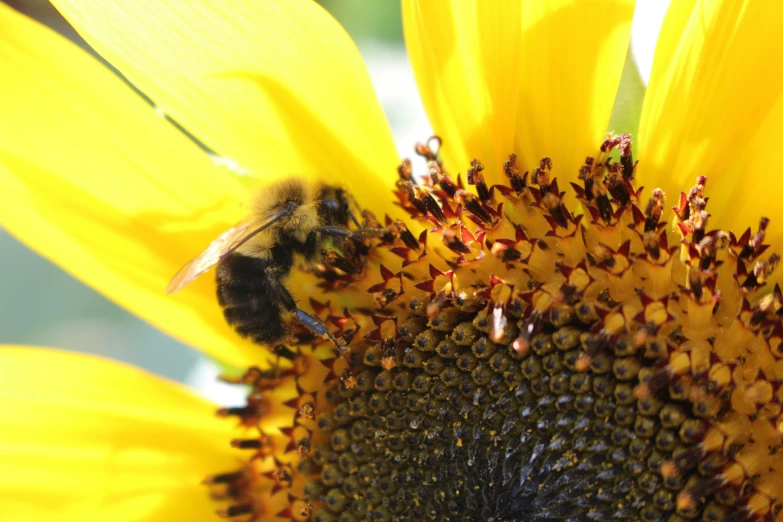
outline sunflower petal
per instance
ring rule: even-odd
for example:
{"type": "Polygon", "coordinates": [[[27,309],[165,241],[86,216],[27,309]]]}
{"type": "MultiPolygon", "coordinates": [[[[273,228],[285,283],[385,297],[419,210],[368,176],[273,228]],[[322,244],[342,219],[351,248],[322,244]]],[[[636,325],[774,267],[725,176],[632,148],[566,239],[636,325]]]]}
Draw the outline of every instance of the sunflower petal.
{"type": "Polygon", "coordinates": [[[0,346],[0,365],[3,369],[0,391],[0,508],[4,520],[62,522],[114,521],[127,522],[178,520],[218,520],[207,491],[200,483],[209,474],[231,470],[237,466],[228,444],[233,429],[231,423],[215,417],[214,407],[177,384],[145,373],[138,369],[102,359],[52,350],[27,347],[0,346]]]}
{"type": "Polygon", "coordinates": [[[166,296],[165,286],[176,270],[244,215],[239,205],[248,199],[248,191],[228,173],[220,170],[189,140],[159,116],[113,74],[66,40],[0,3],[0,77],[7,79],[0,90],[0,223],[27,245],[124,307],[167,332],[225,362],[245,366],[258,359],[259,348],[242,340],[226,325],[215,298],[214,280],[206,275],[175,296],[166,296]]]}
{"type": "MultiPolygon", "coordinates": [[[[783,253],[783,207],[781,203],[781,181],[778,173],[783,162],[783,149],[780,145],[783,141],[783,92],[778,97],[757,129],[747,131],[751,137],[745,149],[719,176],[715,176],[716,183],[711,183],[708,179],[707,193],[709,197],[708,209],[713,211],[710,223],[722,223],[739,237],[747,227],[752,227],[753,232],[757,231],[760,218],[764,217],[772,219],[765,237],[765,243],[772,246],[772,252],[783,253]],[[731,184],[733,188],[729,192],[723,184],[731,184]]],[[[778,268],[773,279],[783,281],[783,269],[778,268]]]]}
{"type": "Polygon", "coordinates": [[[317,4],[309,0],[281,0],[268,2],[224,1],[155,2],[60,0],[52,2],[101,55],[202,141],[222,155],[230,157],[259,179],[294,173],[323,176],[349,186],[362,205],[383,205],[388,198],[378,198],[379,188],[383,194],[395,176],[398,160],[387,122],[375,96],[358,51],[343,29],[317,4]]]}
{"type": "MultiPolygon", "coordinates": [[[[692,185],[698,175],[706,175],[712,226],[756,226],[757,217],[737,225],[737,207],[756,206],[756,212],[778,192],[772,169],[750,172],[747,165],[737,164],[749,160],[750,151],[758,148],[760,130],[783,94],[783,79],[778,70],[783,58],[783,4],[748,0],[732,2],[686,0],[672,3],[661,30],[640,124],[640,168],[646,185],[662,187],[673,196],[692,185]],[[763,199],[744,202],[737,195],[739,191],[752,192],[751,184],[762,189],[758,194],[763,199]]],[[[779,166],[768,161],[779,147],[759,150],[764,164],[779,166]]]]}
{"type": "Polygon", "coordinates": [[[586,2],[570,0],[510,0],[502,2],[472,2],[403,0],[403,15],[406,43],[425,106],[435,131],[445,140],[444,155],[453,170],[465,170],[471,159],[478,156],[496,182],[502,177],[502,165],[510,152],[516,152],[525,168],[535,167],[543,156],[550,156],[560,177],[574,178],[587,155],[594,155],[605,133],[628,45],[634,0],[605,0],[586,2]]]}

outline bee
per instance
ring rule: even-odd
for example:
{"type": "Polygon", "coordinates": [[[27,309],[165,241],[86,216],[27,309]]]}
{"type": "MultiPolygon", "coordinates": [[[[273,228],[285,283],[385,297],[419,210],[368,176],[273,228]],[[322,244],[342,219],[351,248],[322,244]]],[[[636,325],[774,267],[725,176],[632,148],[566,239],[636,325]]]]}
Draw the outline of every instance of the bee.
{"type": "MultiPolygon", "coordinates": [[[[259,344],[272,346],[294,337],[295,326],[301,325],[319,337],[330,341],[342,351],[343,345],[320,320],[300,309],[284,282],[295,266],[307,271],[316,271],[323,266],[327,238],[334,238],[337,242],[377,237],[382,231],[361,227],[351,209],[352,199],[347,191],[339,187],[292,177],[264,188],[256,198],[250,217],[219,236],[204,251],[178,271],[167,287],[167,294],[175,293],[216,264],[217,296],[227,322],[241,335],[259,344]],[[348,229],[351,222],[358,228],[355,232],[348,229]]],[[[280,345],[281,350],[292,357],[290,350],[280,345]]]]}

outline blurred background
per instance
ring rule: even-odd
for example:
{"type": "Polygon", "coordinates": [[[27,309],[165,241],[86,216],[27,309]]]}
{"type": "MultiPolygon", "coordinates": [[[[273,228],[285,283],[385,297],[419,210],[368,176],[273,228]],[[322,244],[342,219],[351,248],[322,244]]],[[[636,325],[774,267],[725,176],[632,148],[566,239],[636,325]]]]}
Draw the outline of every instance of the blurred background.
{"type": "MultiPolygon", "coordinates": [[[[218,368],[194,350],[165,335],[106,299],[22,245],[0,228],[0,343],[54,347],[94,354],[130,363],[156,373],[188,384],[216,400],[226,401],[225,389],[213,384],[218,368]]],[[[321,4],[342,24],[353,38],[366,61],[373,83],[390,122],[401,157],[411,155],[414,142],[424,140],[432,133],[420,102],[404,48],[399,0],[320,0],[321,4]]],[[[655,41],[668,1],[662,0],[638,0],[633,32],[633,53],[629,53],[609,128],[617,132],[636,132],[644,89],[644,82],[649,73],[655,41]]],[[[59,32],[88,51],[93,52],[46,0],[4,0],[10,6],[59,32]]]]}

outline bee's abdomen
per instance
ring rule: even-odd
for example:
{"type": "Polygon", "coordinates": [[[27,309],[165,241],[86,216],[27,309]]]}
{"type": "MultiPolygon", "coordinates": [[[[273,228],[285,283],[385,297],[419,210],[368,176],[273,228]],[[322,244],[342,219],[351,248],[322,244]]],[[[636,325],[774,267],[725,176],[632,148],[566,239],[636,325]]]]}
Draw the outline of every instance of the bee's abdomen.
{"type": "Polygon", "coordinates": [[[285,337],[287,332],[287,322],[284,317],[287,294],[281,294],[281,290],[285,292],[279,281],[273,280],[266,270],[270,263],[262,259],[232,253],[217,265],[217,290],[218,300],[227,321],[239,334],[261,344],[270,344],[279,341],[285,337]]]}

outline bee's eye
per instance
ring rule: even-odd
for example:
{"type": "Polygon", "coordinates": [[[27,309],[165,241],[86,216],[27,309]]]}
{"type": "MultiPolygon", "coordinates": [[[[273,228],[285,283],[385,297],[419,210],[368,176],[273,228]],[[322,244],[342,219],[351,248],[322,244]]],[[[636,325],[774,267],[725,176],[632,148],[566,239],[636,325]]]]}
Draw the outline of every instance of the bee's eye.
{"type": "Polygon", "coordinates": [[[347,214],[345,205],[335,199],[329,199],[325,198],[321,202],[319,210],[319,214],[326,224],[333,225],[347,225],[347,214]]]}

